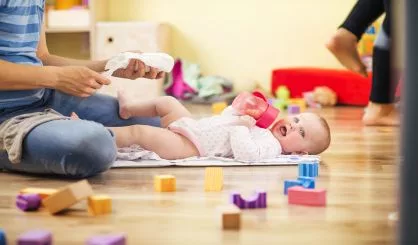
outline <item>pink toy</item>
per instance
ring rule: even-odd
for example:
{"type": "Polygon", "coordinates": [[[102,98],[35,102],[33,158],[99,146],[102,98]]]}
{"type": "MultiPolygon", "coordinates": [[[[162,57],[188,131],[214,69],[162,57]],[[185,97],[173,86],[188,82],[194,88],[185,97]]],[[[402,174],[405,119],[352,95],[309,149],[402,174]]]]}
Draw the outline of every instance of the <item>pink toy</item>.
{"type": "Polygon", "coordinates": [[[184,99],[188,99],[198,92],[189,86],[184,80],[182,66],[182,61],[180,60],[176,60],[174,66],[172,70],[172,79],[171,84],[167,87],[165,88],[165,92],[166,94],[174,96],[176,98],[184,100],[184,99]]]}
{"type": "Polygon", "coordinates": [[[29,193],[27,194],[19,194],[16,199],[16,205],[20,210],[25,211],[33,211],[38,210],[41,204],[41,198],[39,194],[29,193]]]}
{"type": "Polygon", "coordinates": [[[314,206],[326,206],[326,190],[324,189],[306,189],[300,186],[295,186],[288,189],[288,203],[291,204],[301,205],[314,206]]]}
{"type": "Polygon", "coordinates": [[[107,235],[100,235],[93,237],[89,238],[86,242],[86,245],[125,245],[126,243],[126,238],[124,234],[111,234],[107,235]]]}
{"type": "Polygon", "coordinates": [[[52,236],[51,232],[43,230],[33,230],[23,234],[18,238],[17,245],[51,245],[52,243],[52,236]]]}
{"type": "Polygon", "coordinates": [[[279,110],[275,108],[267,102],[267,100],[263,94],[259,92],[255,92],[251,94],[247,92],[243,92],[236,97],[232,104],[232,107],[242,114],[249,115],[253,117],[257,120],[256,125],[262,128],[268,128],[275,120],[279,114],[279,110]]]}

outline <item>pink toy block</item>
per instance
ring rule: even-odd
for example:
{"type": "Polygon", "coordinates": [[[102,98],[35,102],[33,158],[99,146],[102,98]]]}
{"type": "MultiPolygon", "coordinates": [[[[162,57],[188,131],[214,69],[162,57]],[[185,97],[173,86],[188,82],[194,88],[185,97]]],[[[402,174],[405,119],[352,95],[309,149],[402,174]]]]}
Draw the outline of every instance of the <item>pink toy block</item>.
{"type": "Polygon", "coordinates": [[[92,237],[86,241],[86,245],[125,245],[126,243],[126,238],[124,234],[109,234],[105,235],[100,235],[93,237],[92,237]]]}
{"type": "Polygon", "coordinates": [[[27,193],[29,194],[19,194],[16,199],[16,205],[20,210],[25,211],[33,211],[38,210],[41,204],[41,198],[39,194],[33,194],[27,193]]]}
{"type": "Polygon", "coordinates": [[[52,243],[52,236],[51,232],[43,230],[33,230],[27,232],[23,234],[18,238],[17,245],[51,245],[52,243]]]}
{"type": "Polygon", "coordinates": [[[288,189],[288,203],[291,204],[301,205],[314,206],[326,206],[326,190],[324,189],[306,189],[302,187],[298,186],[295,186],[288,189]]]}

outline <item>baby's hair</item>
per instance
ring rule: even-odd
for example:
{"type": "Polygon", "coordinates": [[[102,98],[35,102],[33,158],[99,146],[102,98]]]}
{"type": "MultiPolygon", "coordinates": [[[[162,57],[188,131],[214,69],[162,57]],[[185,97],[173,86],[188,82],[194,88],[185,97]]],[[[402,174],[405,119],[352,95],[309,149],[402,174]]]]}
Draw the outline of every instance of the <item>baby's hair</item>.
{"type": "Polygon", "coordinates": [[[326,150],[329,146],[331,141],[331,133],[329,125],[325,119],[321,116],[318,115],[320,122],[324,129],[326,134],[326,138],[324,144],[318,144],[319,147],[311,152],[308,153],[312,154],[317,154],[321,153],[326,150]]]}

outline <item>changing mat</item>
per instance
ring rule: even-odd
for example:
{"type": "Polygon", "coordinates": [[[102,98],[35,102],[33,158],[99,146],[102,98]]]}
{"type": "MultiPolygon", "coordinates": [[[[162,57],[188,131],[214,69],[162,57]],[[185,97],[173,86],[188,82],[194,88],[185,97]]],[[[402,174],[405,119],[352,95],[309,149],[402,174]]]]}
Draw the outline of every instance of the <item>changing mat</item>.
{"type": "Polygon", "coordinates": [[[301,162],[320,162],[320,156],[316,155],[283,155],[274,159],[267,159],[260,162],[246,162],[238,161],[234,159],[218,157],[194,157],[176,160],[166,160],[159,157],[156,153],[145,150],[137,145],[134,145],[130,147],[118,149],[117,159],[113,165],[112,168],[125,167],[154,167],[177,166],[263,166],[286,165],[296,165],[301,162]]]}

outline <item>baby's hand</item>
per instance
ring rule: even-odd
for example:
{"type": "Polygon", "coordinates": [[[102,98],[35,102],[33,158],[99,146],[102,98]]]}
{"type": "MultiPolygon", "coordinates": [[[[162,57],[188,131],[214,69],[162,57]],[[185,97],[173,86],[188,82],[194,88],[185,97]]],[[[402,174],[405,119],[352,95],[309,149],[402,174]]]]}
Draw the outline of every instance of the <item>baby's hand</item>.
{"type": "Polygon", "coordinates": [[[244,126],[245,126],[249,128],[255,126],[256,122],[256,120],[252,117],[248,115],[244,115],[239,117],[244,126]]]}
{"type": "Polygon", "coordinates": [[[245,114],[252,117],[253,119],[257,119],[261,117],[262,112],[260,110],[256,109],[247,109],[245,112],[245,114]]]}

